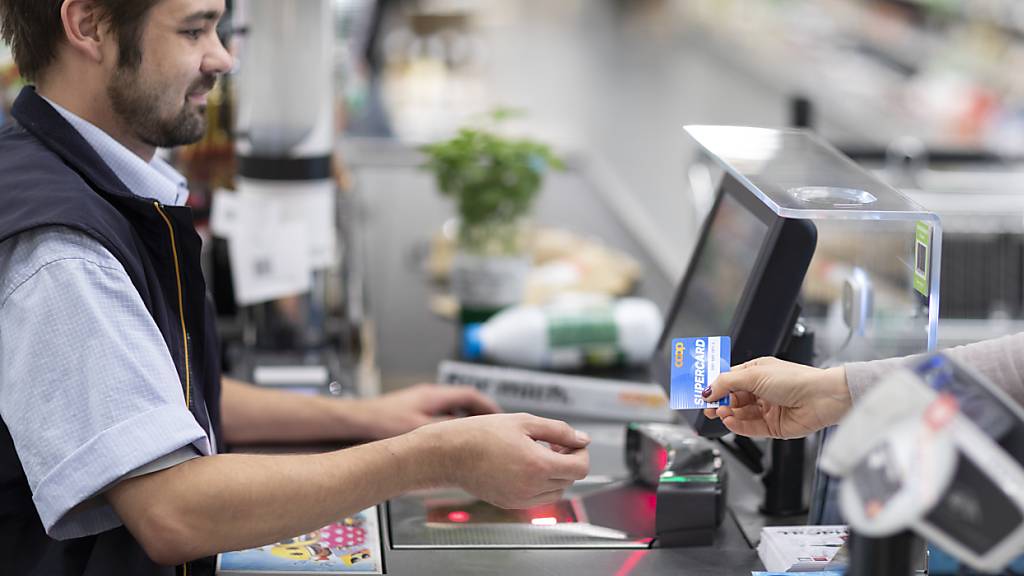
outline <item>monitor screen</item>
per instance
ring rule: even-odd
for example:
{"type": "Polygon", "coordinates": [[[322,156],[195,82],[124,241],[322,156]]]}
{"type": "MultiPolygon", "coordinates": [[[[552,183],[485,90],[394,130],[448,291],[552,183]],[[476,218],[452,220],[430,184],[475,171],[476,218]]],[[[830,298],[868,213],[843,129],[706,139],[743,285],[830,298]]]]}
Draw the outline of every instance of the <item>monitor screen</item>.
{"type": "MultiPolygon", "coordinates": [[[[809,220],[782,218],[741,183],[727,174],[722,182],[716,202],[704,224],[685,276],[680,283],[666,317],[665,326],[653,359],[651,374],[670,394],[670,346],[674,338],[724,336],[732,337],[731,362],[735,365],[757,357],[777,354],[791,328],[802,283],[816,244],[816,229],[809,220]]],[[[697,410],[680,416],[691,421],[700,434],[711,436],[725,434],[725,428],[716,421],[707,422],[697,410]]]]}
{"type": "Polygon", "coordinates": [[[729,194],[724,194],[711,218],[702,246],[694,255],[687,287],[677,304],[670,326],[670,338],[731,335],[736,311],[757,263],[760,250],[768,238],[770,227],[729,194]]]}

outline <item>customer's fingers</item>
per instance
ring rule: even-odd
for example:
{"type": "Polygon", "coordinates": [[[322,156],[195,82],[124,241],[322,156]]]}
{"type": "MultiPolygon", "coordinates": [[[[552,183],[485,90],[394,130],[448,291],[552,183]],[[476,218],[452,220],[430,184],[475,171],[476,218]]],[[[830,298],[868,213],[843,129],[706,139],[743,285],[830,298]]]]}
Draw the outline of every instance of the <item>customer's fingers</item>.
{"type": "Polygon", "coordinates": [[[739,435],[750,437],[766,437],[771,435],[767,424],[763,419],[757,420],[743,420],[734,416],[730,416],[722,419],[723,424],[731,431],[739,435]]]}
{"type": "Polygon", "coordinates": [[[731,371],[719,375],[711,385],[705,389],[704,401],[713,402],[717,401],[731,393],[742,392],[754,392],[758,384],[758,377],[759,371],[752,368],[747,369],[731,371]]]}
{"type": "Polygon", "coordinates": [[[735,406],[744,406],[757,402],[757,397],[752,393],[745,391],[737,391],[732,393],[730,400],[730,405],[735,406]]]}
{"type": "Polygon", "coordinates": [[[733,407],[731,415],[742,420],[763,419],[764,414],[761,406],[757,404],[740,407],[733,407]]]}

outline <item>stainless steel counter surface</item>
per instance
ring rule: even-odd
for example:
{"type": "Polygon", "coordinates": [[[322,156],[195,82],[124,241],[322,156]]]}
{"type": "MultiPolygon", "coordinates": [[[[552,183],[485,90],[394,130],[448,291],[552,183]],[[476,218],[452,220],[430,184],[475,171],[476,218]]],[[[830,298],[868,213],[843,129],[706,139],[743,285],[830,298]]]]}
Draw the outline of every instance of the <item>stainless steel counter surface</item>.
{"type": "Polygon", "coordinates": [[[426,576],[499,575],[523,574],[564,576],[577,575],[639,576],[650,575],[694,576],[727,575],[748,575],[759,566],[756,553],[750,549],[734,524],[730,522],[721,532],[715,546],[696,548],[632,550],[557,550],[543,549],[507,550],[385,550],[385,569],[388,574],[404,575],[413,574],[426,576]]]}

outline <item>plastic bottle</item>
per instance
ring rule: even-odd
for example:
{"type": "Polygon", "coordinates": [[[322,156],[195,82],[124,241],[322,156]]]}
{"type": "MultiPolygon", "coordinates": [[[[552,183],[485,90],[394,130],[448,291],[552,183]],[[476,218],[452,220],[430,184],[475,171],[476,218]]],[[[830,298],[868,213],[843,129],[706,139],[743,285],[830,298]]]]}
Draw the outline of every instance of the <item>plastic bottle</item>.
{"type": "Polygon", "coordinates": [[[503,310],[484,323],[466,325],[463,340],[463,355],[467,359],[485,358],[494,362],[532,368],[573,369],[628,364],[641,364],[650,361],[662,329],[662,315],[654,302],[639,298],[625,298],[614,300],[607,298],[573,298],[561,300],[545,306],[517,306],[503,310]]]}

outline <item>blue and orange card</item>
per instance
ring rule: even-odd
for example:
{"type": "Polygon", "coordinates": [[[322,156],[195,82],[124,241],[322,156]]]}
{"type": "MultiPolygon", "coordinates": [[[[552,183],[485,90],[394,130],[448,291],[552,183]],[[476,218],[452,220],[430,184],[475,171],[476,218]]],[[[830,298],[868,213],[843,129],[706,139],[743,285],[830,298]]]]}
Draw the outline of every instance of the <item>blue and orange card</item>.
{"type": "Polygon", "coordinates": [[[729,336],[710,336],[708,337],[678,338],[673,340],[671,350],[670,408],[677,410],[702,409],[730,405],[728,396],[716,402],[705,402],[702,396],[704,389],[712,384],[719,375],[730,370],[731,340],[729,336]]]}

